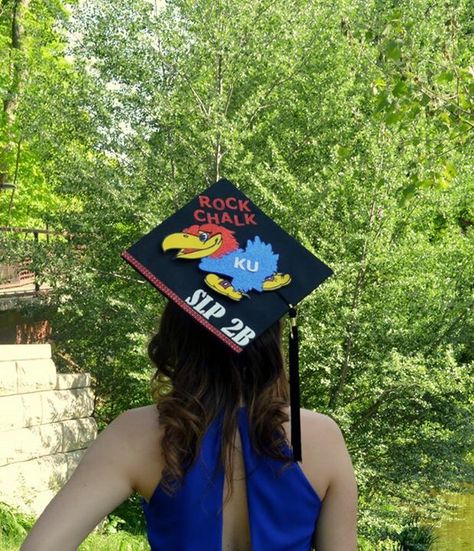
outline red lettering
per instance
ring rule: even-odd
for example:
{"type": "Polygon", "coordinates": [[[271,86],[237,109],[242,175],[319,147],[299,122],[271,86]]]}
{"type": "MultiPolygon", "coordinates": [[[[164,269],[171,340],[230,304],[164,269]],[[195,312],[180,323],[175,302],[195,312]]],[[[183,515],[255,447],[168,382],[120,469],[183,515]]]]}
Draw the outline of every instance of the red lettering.
{"type": "Polygon", "coordinates": [[[199,205],[202,207],[212,208],[211,207],[210,201],[209,197],[202,195],[200,195],[199,198],[199,205]]]}
{"type": "Polygon", "coordinates": [[[226,205],[227,208],[235,210],[237,207],[236,198],[232,197],[227,197],[225,201],[226,205]],[[231,203],[232,201],[232,205],[231,203]]]}
{"type": "Polygon", "coordinates": [[[239,217],[237,214],[235,215],[234,216],[234,225],[237,226],[244,226],[245,224],[240,222],[239,217]]]}
{"type": "Polygon", "coordinates": [[[233,222],[231,217],[229,213],[228,212],[224,212],[222,215],[221,219],[221,223],[228,223],[232,224],[233,222]]]}
{"type": "MultiPolygon", "coordinates": [[[[193,213],[193,217],[198,223],[219,224],[229,224],[240,227],[247,225],[258,225],[254,213],[244,213],[243,220],[240,214],[232,214],[226,211],[222,213],[216,213],[212,214],[207,212],[203,209],[196,209],[193,213]]],[[[182,230],[186,233],[196,233],[198,228],[197,224],[182,230]]]]}
{"type": "Polygon", "coordinates": [[[199,222],[205,222],[206,218],[205,219],[205,214],[204,210],[200,209],[196,209],[193,214],[195,220],[196,220],[199,222]]]}
{"type": "Polygon", "coordinates": [[[213,201],[213,207],[217,210],[224,210],[225,208],[225,204],[223,199],[219,198],[215,198],[213,201]]]}
{"type": "Polygon", "coordinates": [[[250,208],[248,207],[249,199],[243,200],[240,199],[238,200],[239,210],[244,211],[251,212],[250,208]]]}

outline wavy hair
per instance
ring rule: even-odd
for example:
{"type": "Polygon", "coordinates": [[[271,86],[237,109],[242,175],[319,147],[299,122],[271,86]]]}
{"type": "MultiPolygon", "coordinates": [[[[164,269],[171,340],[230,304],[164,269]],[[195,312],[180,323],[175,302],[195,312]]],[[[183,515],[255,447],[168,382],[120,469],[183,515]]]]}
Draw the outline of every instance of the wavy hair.
{"type": "Polygon", "coordinates": [[[237,423],[237,414],[241,399],[247,407],[249,418],[251,441],[257,453],[285,462],[284,469],[291,464],[291,459],[282,451],[286,441],[283,425],[290,418],[283,408],[289,404],[289,388],[281,345],[282,324],[280,319],[254,340],[239,353],[234,352],[198,323],[173,302],[168,301],[162,314],[158,331],[151,339],[148,345],[148,356],[157,369],[151,381],[151,392],[159,413],[159,421],[163,431],[161,446],[165,464],[160,485],[168,495],[172,494],[197,456],[204,435],[209,424],[223,409],[223,436],[220,461],[225,471],[229,490],[225,502],[232,495],[232,452],[237,423]]]}

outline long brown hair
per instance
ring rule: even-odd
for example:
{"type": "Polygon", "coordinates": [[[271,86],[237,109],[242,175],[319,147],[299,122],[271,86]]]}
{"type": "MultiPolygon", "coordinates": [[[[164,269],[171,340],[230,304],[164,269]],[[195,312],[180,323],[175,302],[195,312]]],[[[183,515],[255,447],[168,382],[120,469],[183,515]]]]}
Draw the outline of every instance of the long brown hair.
{"type": "Polygon", "coordinates": [[[161,446],[165,465],[160,484],[170,496],[196,458],[207,426],[223,410],[223,437],[220,461],[225,470],[229,490],[226,501],[232,493],[232,451],[235,432],[237,428],[237,414],[241,399],[247,407],[249,417],[251,441],[256,452],[285,462],[285,467],[291,464],[288,456],[283,453],[285,435],[282,424],[290,419],[283,409],[289,402],[289,389],[281,343],[282,325],[280,319],[239,353],[234,352],[194,320],[172,301],[168,301],[161,317],[159,329],[149,342],[148,354],[156,370],[151,382],[151,389],[159,414],[159,421],[163,431],[161,446]]]}

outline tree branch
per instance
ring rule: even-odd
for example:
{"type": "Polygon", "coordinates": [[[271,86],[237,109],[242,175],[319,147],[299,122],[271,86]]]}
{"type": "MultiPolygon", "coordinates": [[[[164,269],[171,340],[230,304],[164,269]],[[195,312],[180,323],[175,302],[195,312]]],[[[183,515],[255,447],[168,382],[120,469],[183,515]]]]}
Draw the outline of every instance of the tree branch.
{"type": "Polygon", "coordinates": [[[426,354],[432,353],[442,342],[446,337],[450,335],[457,325],[464,320],[468,312],[470,311],[469,307],[468,307],[458,315],[454,319],[446,328],[444,331],[440,331],[438,335],[426,349],[426,354]]]}
{"type": "Polygon", "coordinates": [[[361,424],[369,419],[374,416],[379,409],[382,404],[386,401],[389,396],[393,395],[397,388],[392,388],[384,390],[378,398],[368,407],[360,413],[350,426],[350,430],[356,430],[361,424]]]}
{"type": "Polygon", "coordinates": [[[331,396],[329,402],[329,407],[333,409],[342,390],[347,379],[350,367],[350,360],[352,351],[354,335],[356,326],[355,314],[359,306],[360,299],[362,292],[367,268],[366,261],[369,246],[369,242],[372,226],[375,218],[376,204],[376,193],[374,189],[374,194],[372,199],[369,216],[368,230],[361,255],[360,264],[357,276],[351,303],[351,314],[352,318],[347,326],[343,347],[345,351],[344,358],[340,371],[338,383],[331,396]]]}

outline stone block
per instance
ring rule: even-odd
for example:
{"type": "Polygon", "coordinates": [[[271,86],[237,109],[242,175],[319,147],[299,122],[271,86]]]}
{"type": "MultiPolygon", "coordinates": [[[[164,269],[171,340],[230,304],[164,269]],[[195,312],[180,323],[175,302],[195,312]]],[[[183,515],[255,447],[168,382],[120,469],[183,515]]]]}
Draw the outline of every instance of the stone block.
{"type": "Polygon", "coordinates": [[[38,392],[16,395],[20,398],[22,413],[23,411],[23,420],[20,426],[14,428],[28,427],[44,423],[42,395],[52,391],[41,391],[43,392],[38,392]]]}
{"type": "Polygon", "coordinates": [[[47,490],[57,493],[71,476],[81,459],[85,450],[75,450],[77,451],[56,454],[0,467],[0,488],[2,499],[8,503],[25,503],[31,496],[47,490]]]}
{"type": "Polygon", "coordinates": [[[21,360],[16,362],[17,366],[17,393],[26,393],[54,389],[56,385],[57,374],[54,362],[50,359],[34,359],[29,360],[21,360]]]}
{"type": "Polygon", "coordinates": [[[54,422],[58,421],[91,416],[94,408],[94,396],[91,388],[78,388],[80,389],[59,390],[41,393],[43,405],[43,422],[54,422]]]}
{"type": "Polygon", "coordinates": [[[87,449],[83,449],[79,450],[75,450],[70,452],[65,452],[63,455],[65,459],[66,465],[66,481],[71,477],[85,453],[86,453],[87,449]]]}
{"type": "Polygon", "coordinates": [[[90,417],[34,426],[0,433],[0,466],[29,460],[31,459],[63,452],[86,448],[97,437],[97,426],[94,418],[90,417]]]}
{"type": "Polygon", "coordinates": [[[97,424],[91,416],[94,408],[94,395],[90,387],[91,377],[88,373],[58,374],[51,358],[51,345],[0,345],[0,499],[26,512],[38,517],[73,473],[90,443],[97,437],[97,424]]]}
{"type": "Polygon", "coordinates": [[[0,433],[0,438],[2,441],[2,446],[0,450],[0,466],[26,461],[41,456],[54,454],[62,451],[62,428],[61,423],[51,423],[53,424],[40,425],[8,431],[0,433]]]}
{"type": "Polygon", "coordinates": [[[17,395],[13,395],[11,396],[0,396],[0,432],[23,427],[23,412],[21,409],[21,398],[17,395]]]}
{"type": "Polygon", "coordinates": [[[4,396],[0,397],[0,431],[10,430],[42,423],[42,408],[41,393],[31,393],[29,394],[19,394],[8,396],[4,396]]]}
{"type": "MultiPolygon", "coordinates": [[[[8,494],[2,492],[2,500],[10,505],[17,507],[24,513],[32,515],[37,518],[45,509],[58,492],[71,477],[81,458],[85,450],[80,451],[67,454],[63,454],[65,459],[66,467],[65,472],[63,468],[61,483],[58,479],[53,487],[38,491],[33,491],[28,485],[28,481],[25,477],[26,484],[12,492],[10,489],[8,494]]],[[[1,482],[0,483],[0,491],[2,491],[1,482]]],[[[0,478],[2,476],[0,467],[0,478]]],[[[99,522],[98,526],[102,525],[99,522]]]]}
{"type": "Polygon", "coordinates": [[[63,452],[86,448],[97,438],[97,425],[95,420],[92,416],[87,418],[75,419],[62,422],[63,432],[62,443],[63,441],[62,450],[63,452]]]}
{"type": "Polygon", "coordinates": [[[13,507],[18,511],[24,514],[30,515],[37,519],[57,493],[55,490],[45,490],[34,494],[26,494],[28,493],[2,496],[2,501],[13,507]]]}
{"type": "Polygon", "coordinates": [[[0,361],[0,395],[9,395],[17,393],[17,371],[16,362],[12,361],[0,361]]]}
{"type": "Polygon", "coordinates": [[[5,431],[77,418],[90,417],[94,408],[94,396],[91,388],[80,388],[78,389],[45,391],[7,396],[0,396],[0,432],[5,431]]]}
{"type": "Polygon", "coordinates": [[[47,359],[51,358],[51,344],[9,344],[7,345],[0,345],[0,362],[11,360],[15,361],[20,360],[43,359],[47,359]]]}
{"type": "Polygon", "coordinates": [[[61,390],[66,389],[77,388],[81,388],[90,386],[91,381],[91,377],[89,373],[78,373],[62,374],[57,374],[56,384],[55,388],[61,390]]]}

